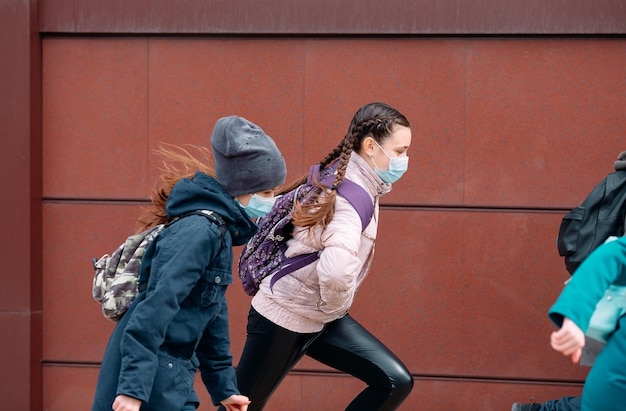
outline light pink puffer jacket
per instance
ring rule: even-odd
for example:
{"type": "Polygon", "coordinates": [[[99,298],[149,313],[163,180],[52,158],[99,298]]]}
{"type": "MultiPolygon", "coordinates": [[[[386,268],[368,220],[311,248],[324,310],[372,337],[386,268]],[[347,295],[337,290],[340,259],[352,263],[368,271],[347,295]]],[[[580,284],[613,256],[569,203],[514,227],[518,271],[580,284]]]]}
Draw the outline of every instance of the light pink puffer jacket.
{"type": "Polygon", "coordinates": [[[313,230],[295,229],[294,238],[288,241],[287,257],[323,249],[318,260],[278,280],[273,287],[273,293],[269,287],[271,276],[263,280],[257,293],[252,300],[252,306],[262,315],[279,326],[295,332],[308,333],[320,331],[324,324],[332,321],[346,314],[352,303],[358,288],[367,275],[374,255],[374,247],[377,231],[379,208],[379,197],[391,190],[391,185],[383,182],[360,155],[352,153],[346,172],[346,177],[363,187],[370,195],[375,206],[374,215],[366,229],[362,232],[361,220],[356,210],[347,200],[338,195],[332,220],[323,232],[319,227],[313,230]]]}

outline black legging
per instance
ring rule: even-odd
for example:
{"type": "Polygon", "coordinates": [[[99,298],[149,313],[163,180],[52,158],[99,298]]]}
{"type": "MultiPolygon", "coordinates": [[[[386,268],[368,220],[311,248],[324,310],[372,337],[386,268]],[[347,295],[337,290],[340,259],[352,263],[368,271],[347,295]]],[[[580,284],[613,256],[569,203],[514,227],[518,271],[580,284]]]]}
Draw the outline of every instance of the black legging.
{"type": "Polygon", "coordinates": [[[351,317],[347,315],[330,323],[319,333],[307,334],[294,333],[279,326],[268,320],[251,307],[248,319],[247,338],[237,370],[238,385],[241,393],[248,396],[252,402],[249,407],[249,411],[262,410],[273,393],[288,373],[305,354],[328,366],[351,375],[365,382],[368,386],[346,407],[348,411],[367,411],[371,410],[384,411],[397,409],[409,394],[413,386],[413,380],[411,374],[398,358],[375,337],[351,317]]]}

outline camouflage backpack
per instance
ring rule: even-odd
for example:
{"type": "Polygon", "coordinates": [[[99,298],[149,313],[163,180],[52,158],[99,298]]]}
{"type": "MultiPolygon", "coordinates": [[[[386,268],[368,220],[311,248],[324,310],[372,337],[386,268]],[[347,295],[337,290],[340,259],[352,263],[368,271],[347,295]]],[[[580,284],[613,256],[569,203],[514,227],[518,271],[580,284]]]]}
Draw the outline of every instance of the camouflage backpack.
{"type": "MultiPolygon", "coordinates": [[[[319,259],[319,252],[309,253],[286,258],[284,254],[287,248],[287,241],[290,237],[293,229],[292,216],[296,201],[305,202],[318,189],[312,182],[317,181],[328,187],[333,186],[336,163],[320,171],[320,164],[315,165],[310,169],[307,182],[290,191],[278,197],[271,211],[258,221],[259,230],[245,246],[239,259],[238,266],[239,275],[244,291],[249,295],[255,295],[261,282],[265,277],[273,275],[270,284],[270,288],[281,278],[319,259]]],[[[337,188],[337,193],[349,201],[358,213],[361,221],[363,231],[368,226],[374,212],[374,205],[368,193],[359,185],[344,177],[343,183],[337,188]]]]}
{"type": "Polygon", "coordinates": [[[109,320],[118,321],[128,309],[139,292],[145,290],[147,283],[147,279],[140,283],[140,264],[146,250],[156,237],[168,226],[183,217],[194,214],[204,215],[218,225],[223,236],[226,230],[224,221],[219,215],[209,210],[198,210],[176,218],[166,224],[160,224],[140,233],[128,237],[111,255],[105,254],[99,259],[93,258],[94,273],[92,294],[93,298],[101,304],[103,315],[109,320]]]}

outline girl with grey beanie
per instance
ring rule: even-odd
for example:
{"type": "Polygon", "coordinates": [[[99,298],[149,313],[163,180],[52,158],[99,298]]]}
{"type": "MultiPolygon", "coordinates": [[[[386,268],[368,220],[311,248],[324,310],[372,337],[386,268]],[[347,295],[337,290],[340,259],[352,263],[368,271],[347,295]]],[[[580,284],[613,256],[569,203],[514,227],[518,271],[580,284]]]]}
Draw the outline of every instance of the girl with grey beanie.
{"type": "Polygon", "coordinates": [[[110,338],[101,366],[92,411],[145,411],[149,410],[190,411],[198,409],[199,401],[193,387],[197,368],[215,406],[220,404],[230,411],[246,411],[250,400],[238,388],[230,350],[227,306],[225,294],[227,286],[232,283],[233,246],[245,244],[258,229],[252,218],[261,216],[271,205],[275,187],[284,183],[286,175],[285,161],[273,140],[256,125],[241,117],[231,116],[217,120],[211,140],[212,153],[205,147],[193,147],[200,155],[194,155],[182,147],[168,146],[157,151],[163,160],[162,185],[154,190],[151,196],[151,207],[138,219],[141,231],[162,223],[169,223],[148,247],[141,262],[141,279],[147,279],[145,290],[141,291],[117,324],[110,338]],[[198,210],[210,210],[219,222],[204,216],[198,210]]]}

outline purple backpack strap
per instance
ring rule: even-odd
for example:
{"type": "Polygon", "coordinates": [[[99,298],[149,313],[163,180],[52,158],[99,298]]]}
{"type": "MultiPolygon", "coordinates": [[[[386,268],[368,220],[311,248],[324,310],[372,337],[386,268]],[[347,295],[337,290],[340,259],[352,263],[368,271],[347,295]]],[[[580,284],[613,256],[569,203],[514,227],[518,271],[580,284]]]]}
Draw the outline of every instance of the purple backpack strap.
{"type": "Polygon", "coordinates": [[[362,224],[362,231],[364,231],[370,222],[374,212],[374,207],[372,201],[366,191],[361,186],[346,178],[345,177],[338,189],[338,193],[343,197],[349,201],[358,213],[362,224]]]}
{"type": "MultiPolygon", "coordinates": [[[[348,200],[358,213],[362,224],[362,232],[369,224],[374,212],[374,206],[370,197],[363,187],[352,181],[347,178],[344,178],[341,184],[337,189],[338,194],[348,200]]],[[[320,173],[320,164],[318,163],[310,168],[307,182],[308,181],[310,183],[314,175],[317,179],[320,173]]],[[[334,175],[329,176],[324,178],[319,182],[330,188],[334,181],[334,175]]]]}
{"type": "Polygon", "coordinates": [[[287,275],[293,272],[310,264],[315,261],[319,258],[319,252],[314,252],[312,253],[302,254],[289,258],[284,261],[282,266],[273,276],[270,281],[270,289],[271,291],[275,282],[287,275]]]}

